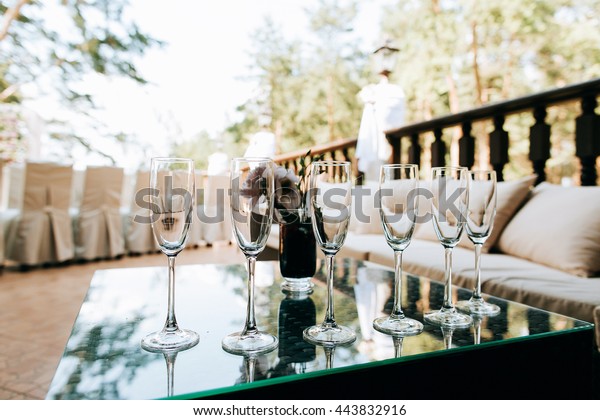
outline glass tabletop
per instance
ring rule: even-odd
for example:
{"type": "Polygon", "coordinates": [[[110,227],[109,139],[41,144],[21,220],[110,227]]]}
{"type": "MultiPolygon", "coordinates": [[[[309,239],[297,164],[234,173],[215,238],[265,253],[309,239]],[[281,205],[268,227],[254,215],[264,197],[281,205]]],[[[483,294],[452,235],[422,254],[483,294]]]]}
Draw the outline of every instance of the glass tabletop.
{"type": "MultiPolygon", "coordinates": [[[[426,324],[422,334],[398,339],[375,331],[372,326],[373,319],[390,311],[393,303],[393,270],[368,262],[340,258],[335,267],[334,297],[336,321],[357,331],[357,339],[352,345],[331,349],[310,345],[302,339],[303,328],[322,322],[326,308],[326,291],[324,265],[322,261],[314,280],[315,288],[311,295],[290,296],[281,291],[281,278],[277,261],[258,261],[256,268],[256,319],[259,328],[279,336],[279,347],[270,353],[249,358],[230,354],[221,349],[221,340],[226,334],[243,329],[246,311],[246,269],[244,265],[183,265],[176,268],[175,304],[179,326],[199,332],[200,342],[195,347],[173,354],[150,353],[141,348],[140,342],[143,336],[162,327],[166,311],[167,267],[154,267],[102,270],[95,273],[47,395],[47,399],[153,399],[174,396],[192,397],[213,396],[245,388],[299,379],[307,375],[324,375],[355,367],[428,357],[443,352],[459,352],[479,346],[501,346],[516,341],[592,328],[592,324],[494,297],[485,297],[502,308],[499,315],[477,319],[469,329],[449,331],[426,324]]],[[[444,284],[405,273],[403,280],[403,308],[406,315],[422,321],[423,312],[440,307],[443,300],[444,284]]],[[[471,291],[454,287],[455,300],[469,299],[471,291]]]]}

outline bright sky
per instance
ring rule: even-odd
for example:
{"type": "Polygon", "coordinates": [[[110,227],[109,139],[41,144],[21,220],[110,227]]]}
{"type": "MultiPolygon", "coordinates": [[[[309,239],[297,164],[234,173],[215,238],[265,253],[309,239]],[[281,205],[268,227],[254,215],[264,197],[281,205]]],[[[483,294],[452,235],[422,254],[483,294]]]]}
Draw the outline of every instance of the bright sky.
{"type": "MultiPolygon", "coordinates": [[[[95,78],[90,79],[91,89],[97,91],[106,110],[103,117],[112,127],[134,135],[148,146],[147,155],[166,153],[167,137],[188,139],[202,130],[216,135],[230,122],[236,120],[235,108],[252,96],[253,85],[240,79],[249,73],[251,40],[249,35],[257,29],[268,14],[282,28],[288,38],[296,38],[306,32],[307,22],[305,7],[315,8],[319,0],[221,0],[217,1],[175,0],[168,2],[153,0],[131,0],[131,14],[142,30],[167,43],[164,48],[150,50],[138,64],[139,71],[151,84],[141,87],[124,80],[112,80],[107,84],[95,78]]],[[[379,39],[379,13],[382,4],[389,4],[390,0],[365,1],[360,2],[360,11],[355,30],[360,34],[365,51],[371,51],[379,39]]],[[[122,157],[128,161],[137,158],[125,152],[122,157]]]]}

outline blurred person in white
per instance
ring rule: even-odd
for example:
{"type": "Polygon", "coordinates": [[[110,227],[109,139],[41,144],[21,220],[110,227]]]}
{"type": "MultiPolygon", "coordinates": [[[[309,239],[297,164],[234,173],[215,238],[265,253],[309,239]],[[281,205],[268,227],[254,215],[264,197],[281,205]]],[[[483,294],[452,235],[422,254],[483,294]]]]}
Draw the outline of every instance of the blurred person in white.
{"type": "Polygon", "coordinates": [[[382,76],[379,83],[365,86],[359,93],[359,98],[365,103],[357,139],[356,154],[358,161],[358,170],[365,174],[365,182],[379,182],[379,172],[381,165],[388,163],[391,157],[392,149],[385,136],[384,131],[402,126],[404,122],[405,112],[405,97],[403,89],[397,85],[389,83],[387,76],[382,76]]]}

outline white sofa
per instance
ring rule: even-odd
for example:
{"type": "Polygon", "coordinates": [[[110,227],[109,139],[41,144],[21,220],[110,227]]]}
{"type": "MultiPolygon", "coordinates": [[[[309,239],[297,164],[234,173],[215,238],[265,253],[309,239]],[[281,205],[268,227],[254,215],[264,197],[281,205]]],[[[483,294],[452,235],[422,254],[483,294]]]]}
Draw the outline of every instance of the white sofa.
{"type": "MultiPolygon", "coordinates": [[[[600,348],[600,187],[564,187],[543,183],[533,188],[533,176],[521,180],[499,183],[497,216],[492,234],[486,243],[482,257],[482,292],[590,322],[596,324],[596,343],[600,348]]],[[[339,256],[347,256],[393,267],[393,252],[385,240],[372,194],[362,194],[362,215],[369,218],[357,217],[358,208],[356,203],[348,235],[339,256]]],[[[403,255],[403,268],[407,272],[439,280],[444,278],[444,249],[437,240],[430,223],[417,226],[411,243],[403,255]]],[[[465,234],[453,252],[453,284],[467,288],[474,288],[475,278],[473,246],[465,234]]],[[[267,246],[278,248],[278,229],[275,225],[267,246]]],[[[367,188],[373,193],[375,186],[356,187],[367,188]]]]}

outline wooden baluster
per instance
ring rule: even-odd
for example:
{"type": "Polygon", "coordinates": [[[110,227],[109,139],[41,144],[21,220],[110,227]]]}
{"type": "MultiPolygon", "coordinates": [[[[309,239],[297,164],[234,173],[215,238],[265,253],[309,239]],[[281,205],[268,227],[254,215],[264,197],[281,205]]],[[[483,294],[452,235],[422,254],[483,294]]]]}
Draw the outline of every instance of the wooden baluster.
{"type": "MultiPolygon", "coordinates": [[[[330,167],[329,170],[330,176],[334,177],[339,176],[335,167],[330,167]]],[[[335,161],[335,151],[332,151],[326,154],[329,156],[328,160],[333,161],[335,161]]]]}
{"type": "Polygon", "coordinates": [[[349,149],[347,148],[342,148],[341,151],[345,161],[350,162],[351,162],[351,159],[349,153],[349,149]]]}
{"type": "Polygon", "coordinates": [[[414,132],[411,136],[411,144],[409,148],[408,155],[408,159],[409,163],[416,164],[420,166],[421,160],[421,147],[419,143],[419,133],[414,132]]]}
{"type": "Polygon", "coordinates": [[[459,165],[470,169],[474,166],[475,153],[475,139],[471,134],[471,130],[472,126],[470,121],[465,121],[462,126],[462,136],[459,140],[459,165]]]}
{"type": "Polygon", "coordinates": [[[576,156],[580,159],[581,165],[581,186],[587,186],[596,185],[598,177],[596,167],[596,160],[600,152],[600,116],[595,113],[595,109],[597,106],[597,100],[595,96],[587,96],[582,99],[581,105],[582,109],[582,114],[576,118],[576,128],[575,132],[576,142],[576,156]]]}
{"type": "Polygon", "coordinates": [[[490,163],[494,170],[496,171],[497,181],[503,181],[503,171],[504,167],[509,161],[509,156],[508,152],[509,146],[509,134],[503,127],[505,121],[505,117],[502,113],[498,115],[494,116],[494,130],[489,134],[490,156],[490,163]]]}
{"type": "Polygon", "coordinates": [[[362,185],[363,182],[361,174],[358,171],[357,166],[355,160],[351,158],[350,153],[350,148],[347,147],[342,149],[342,153],[344,157],[345,161],[350,162],[351,164],[351,175],[354,179],[355,186],[356,185],[362,185]]]}
{"type": "Polygon", "coordinates": [[[434,131],[435,140],[431,146],[431,159],[432,167],[446,166],[446,157],[445,159],[446,151],[446,146],[442,139],[443,132],[441,128],[436,128],[434,131]]]}
{"type": "Polygon", "coordinates": [[[545,121],[546,116],[547,114],[545,106],[535,108],[534,113],[535,123],[530,129],[530,146],[529,157],[533,164],[534,171],[537,175],[536,185],[546,180],[545,170],[545,163],[550,157],[550,134],[551,128],[545,121]]]}
{"type": "Polygon", "coordinates": [[[391,135],[386,134],[386,137],[388,141],[392,147],[392,156],[391,163],[397,164],[401,163],[401,143],[402,137],[396,135],[390,134],[391,135]]]}

